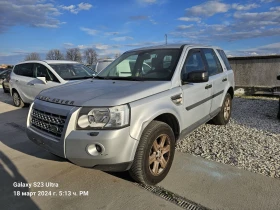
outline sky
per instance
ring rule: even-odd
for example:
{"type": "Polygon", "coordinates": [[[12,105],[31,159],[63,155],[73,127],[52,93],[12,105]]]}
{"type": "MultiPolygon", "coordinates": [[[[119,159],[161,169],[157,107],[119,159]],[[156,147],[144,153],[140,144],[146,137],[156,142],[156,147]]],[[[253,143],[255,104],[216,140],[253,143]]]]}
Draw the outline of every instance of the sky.
{"type": "Polygon", "coordinates": [[[100,58],[111,57],[127,50],[147,46],[165,44],[165,33],[168,43],[194,43],[219,46],[223,48],[228,56],[246,56],[280,54],[280,0],[218,0],[212,1],[198,0],[194,1],[182,0],[0,0],[0,63],[15,64],[23,60],[28,53],[35,52],[39,53],[42,59],[45,59],[46,53],[52,49],[58,49],[64,52],[69,48],[77,47],[82,51],[87,48],[94,48],[100,58]]]}

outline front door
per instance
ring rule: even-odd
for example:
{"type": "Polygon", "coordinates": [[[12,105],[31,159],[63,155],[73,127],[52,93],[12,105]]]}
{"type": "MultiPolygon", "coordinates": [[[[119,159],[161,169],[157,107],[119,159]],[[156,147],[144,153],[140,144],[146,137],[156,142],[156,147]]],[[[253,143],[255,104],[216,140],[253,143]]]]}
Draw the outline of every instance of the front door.
{"type": "Polygon", "coordinates": [[[43,90],[56,86],[60,84],[58,80],[52,72],[45,66],[41,64],[35,62],[33,70],[35,77],[30,83],[30,90],[33,100],[34,100],[39,93],[43,90]],[[38,77],[45,77],[47,82],[48,83],[45,83],[37,78],[38,77]]]}
{"type": "MultiPolygon", "coordinates": [[[[209,82],[197,83],[190,83],[182,85],[184,110],[183,111],[184,119],[183,123],[185,128],[190,128],[190,130],[200,125],[210,119],[209,112],[210,114],[211,103],[212,83],[210,80],[209,82]]],[[[191,49],[188,54],[186,59],[182,70],[181,75],[189,73],[192,71],[204,71],[207,69],[201,53],[201,49],[191,49]]]]}

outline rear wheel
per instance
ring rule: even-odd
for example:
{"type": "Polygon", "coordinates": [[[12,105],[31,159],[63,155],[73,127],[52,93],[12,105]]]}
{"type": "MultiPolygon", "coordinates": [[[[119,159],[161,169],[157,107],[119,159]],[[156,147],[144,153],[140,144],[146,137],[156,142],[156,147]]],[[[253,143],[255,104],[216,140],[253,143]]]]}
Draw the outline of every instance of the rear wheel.
{"type": "Polygon", "coordinates": [[[229,121],[231,116],[232,104],[232,98],[230,94],[228,93],[227,93],[224,100],[221,110],[212,120],[213,124],[218,125],[226,125],[229,121]]]}
{"type": "Polygon", "coordinates": [[[12,95],[13,99],[13,102],[16,107],[24,107],[25,105],[25,104],[22,100],[20,96],[17,91],[13,91],[12,95]]]}
{"type": "Polygon", "coordinates": [[[171,128],[165,123],[157,121],[152,121],[147,127],[144,131],[139,143],[131,169],[128,171],[133,179],[138,182],[150,185],[154,185],[158,183],[164,179],[168,173],[172,164],[174,156],[175,148],[175,137],[173,132],[171,128]]]}

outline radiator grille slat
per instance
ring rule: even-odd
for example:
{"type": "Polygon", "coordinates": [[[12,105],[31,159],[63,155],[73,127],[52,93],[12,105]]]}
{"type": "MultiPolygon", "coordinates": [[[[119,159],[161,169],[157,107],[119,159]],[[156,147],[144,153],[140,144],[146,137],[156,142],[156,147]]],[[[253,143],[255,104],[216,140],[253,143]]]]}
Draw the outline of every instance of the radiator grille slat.
{"type": "Polygon", "coordinates": [[[64,126],[66,122],[66,116],[58,115],[47,112],[42,111],[35,109],[33,109],[31,115],[31,119],[30,121],[31,125],[38,129],[48,133],[56,137],[61,137],[63,132],[64,126]]]}

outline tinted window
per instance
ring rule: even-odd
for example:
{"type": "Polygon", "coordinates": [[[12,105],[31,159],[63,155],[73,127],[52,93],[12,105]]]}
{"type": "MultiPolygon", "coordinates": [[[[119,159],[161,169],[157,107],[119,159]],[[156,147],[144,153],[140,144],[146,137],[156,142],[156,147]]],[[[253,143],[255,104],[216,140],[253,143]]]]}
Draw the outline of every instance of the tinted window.
{"type": "Polygon", "coordinates": [[[181,75],[192,72],[193,71],[201,71],[206,69],[200,51],[196,50],[190,50],[188,53],[188,55],[184,64],[183,69],[181,73],[181,75]]]}
{"type": "Polygon", "coordinates": [[[33,63],[26,63],[24,64],[20,64],[15,67],[15,71],[14,72],[19,75],[29,77],[33,77],[33,63]]]}
{"type": "Polygon", "coordinates": [[[45,77],[47,81],[59,82],[55,75],[45,66],[41,64],[35,63],[34,66],[34,76],[37,77],[45,77]]]}
{"type": "Polygon", "coordinates": [[[62,63],[58,64],[49,64],[56,72],[60,77],[66,80],[84,79],[88,78],[92,78],[95,72],[91,69],[82,64],[76,63],[62,63]]]}
{"type": "Polygon", "coordinates": [[[223,50],[217,50],[223,61],[226,66],[227,70],[231,70],[231,67],[226,55],[223,50]]]}
{"type": "Polygon", "coordinates": [[[209,76],[215,75],[219,73],[223,72],[222,67],[214,51],[212,50],[214,49],[202,49],[203,52],[205,56],[208,67],[209,76]]]}

